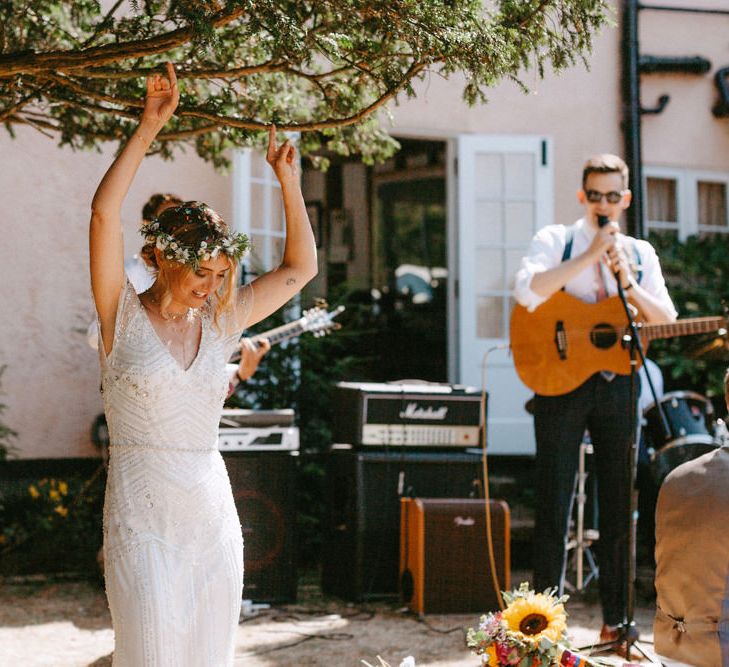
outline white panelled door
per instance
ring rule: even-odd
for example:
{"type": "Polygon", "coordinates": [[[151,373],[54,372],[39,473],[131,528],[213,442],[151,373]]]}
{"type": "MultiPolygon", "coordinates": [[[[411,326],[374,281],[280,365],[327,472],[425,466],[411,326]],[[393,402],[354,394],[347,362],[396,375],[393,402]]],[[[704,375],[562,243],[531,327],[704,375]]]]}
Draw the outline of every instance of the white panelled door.
{"type": "Polygon", "coordinates": [[[459,378],[461,383],[479,387],[486,386],[489,396],[487,441],[490,454],[534,454],[533,420],[523,407],[532,393],[518,380],[508,348],[510,315],[513,303],[512,292],[514,275],[535,231],[553,220],[553,194],[551,144],[547,138],[537,136],[465,135],[458,138],[458,260],[459,378]]]}

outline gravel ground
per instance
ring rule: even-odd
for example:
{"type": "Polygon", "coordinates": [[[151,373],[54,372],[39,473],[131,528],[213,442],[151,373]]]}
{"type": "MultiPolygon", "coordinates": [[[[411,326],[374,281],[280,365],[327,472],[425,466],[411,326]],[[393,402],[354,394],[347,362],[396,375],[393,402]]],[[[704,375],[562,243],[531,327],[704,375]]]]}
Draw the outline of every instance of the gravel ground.
{"type": "MultiPolygon", "coordinates": [[[[403,610],[395,603],[380,602],[357,605],[323,597],[315,583],[300,585],[299,603],[262,611],[255,616],[242,617],[237,636],[235,667],[313,666],[362,667],[362,659],[378,666],[378,655],[395,667],[408,655],[415,656],[417,667],[478,667],[480,661],[465,648],[464,629],[478,623],[478,615],[430,615],[421,620],[403,610]]],[[[0,666],[5,667],[98,667],[111,665],[113,634],[103,589],[95,582],[39,579],[32,581],[0,581],[0,666]]],[[[568,603],[569,625],[574,645],[585,646],[595,641],[601,624],[598,604],[593,591],[568,603]]],[[[651,649],[653,606],[641,600],[634,614],[645,648],[651,649]]]]}

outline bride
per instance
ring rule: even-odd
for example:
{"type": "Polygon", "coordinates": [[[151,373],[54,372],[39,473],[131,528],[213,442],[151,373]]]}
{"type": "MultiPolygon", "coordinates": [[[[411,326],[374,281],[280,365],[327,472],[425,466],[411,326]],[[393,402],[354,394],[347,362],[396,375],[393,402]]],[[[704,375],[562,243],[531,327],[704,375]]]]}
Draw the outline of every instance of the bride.
{"type": "Polygon", "coordinates": [[[249,244],[244,234],[233,234],[217,213],[202,202],[186,202],[165,212],[141,229],[147,244],[143,250],[156,266],[156,281],[139,297],[124,275],[120,208],[147,149],[177,108],[179,96],[174,68],[168,63],[166,76],[149,76],[144,109],[139,125],[103,178],[93,199],[90,226],[90,273],[101,338],[99,349],[104,405],[110,432],[110,459],[104,510],[104,546],[106,588],[115,632],[114,666],[232,666],[243,582],[243,546],[240,525],[224,463],[216,446],[218,422],[229,383],[225,363],[237,346],[242,330],[266,317],[293,297],[317,272],[316,248],[300,188],[295,148],[287,141],[278,147],[274,126],[270,130],[267,159],[280,183],[286,217],[286,243],[280,267],[239,288],[236,269],[249,244]]]}

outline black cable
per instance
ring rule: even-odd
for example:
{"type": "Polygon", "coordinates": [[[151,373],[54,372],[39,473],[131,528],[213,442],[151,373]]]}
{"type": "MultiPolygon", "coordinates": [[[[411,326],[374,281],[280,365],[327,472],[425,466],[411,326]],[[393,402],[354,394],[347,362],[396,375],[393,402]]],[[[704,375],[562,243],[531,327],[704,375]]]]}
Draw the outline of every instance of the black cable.
{"type": "Polygon", "coordinates": [[[437,633],[442,634],[450,634],[459,631],[463,632],[465,638],[467,634],[467,629],[461,626],[455,626],[448,629],[444,629],[438,628],[433,625],[426,620],[425,616],[421,615],[417,616],[417,621],[423,624],[430,630],[437,633]]]}
{"type": "Polygon", "coordinates": [[[301,634],[303,638],[295,642],[280,645],[258,651],[237,655],[235,657],[251,657],[263,655],[277,651],[295,647],[313,639],[320,639],[334,641],[339,641],[352,640],[354,635],[346,633],[334,633],[325,634],[313,634],[309,635],[304,633],[291,633],[294,634],[301,634]]]}

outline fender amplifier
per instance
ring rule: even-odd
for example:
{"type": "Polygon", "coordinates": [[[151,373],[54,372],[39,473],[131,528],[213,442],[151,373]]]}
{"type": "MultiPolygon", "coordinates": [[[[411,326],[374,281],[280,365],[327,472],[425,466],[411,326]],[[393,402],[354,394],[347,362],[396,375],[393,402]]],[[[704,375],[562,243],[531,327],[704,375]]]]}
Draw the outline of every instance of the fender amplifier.
{"type": "MultiPolygon", "coordinates": [[[[447,499],[403,498],[401,502],[400,585],[403,599],[415,613],[481,613],[498,610],[499,606],[490,564],[486,528],[486,508],[484,499],[447,499]]],[[[510,531],[508,506],[504,501],[491,500],[489,505],[496,572],[500,590],[510,589],[510,531]]]]}
{"type": "Polygon", "coordinates": [[[368,448],[375,447],[402,446],[428,448],[475,448],[480,446],[480,424],[482,392],[478,388],[436,383],[357,383],[341,382],[336,385],[334,400],[334,442],[368,448]]]}

